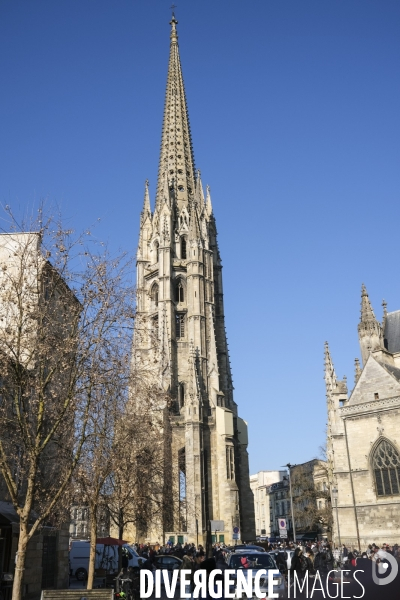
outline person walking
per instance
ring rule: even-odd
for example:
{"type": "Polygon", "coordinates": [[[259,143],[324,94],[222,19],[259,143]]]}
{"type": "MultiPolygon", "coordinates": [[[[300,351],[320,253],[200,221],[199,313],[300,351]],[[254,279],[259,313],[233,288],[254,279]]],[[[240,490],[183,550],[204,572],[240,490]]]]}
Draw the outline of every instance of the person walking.
{"type": "Polygon", "coordinates": [[[182,562],[179,568],[179,578],[181,578],[181,571],[186,570],[190,571],[189,577],[186,577],[186,581],[190,582],[185,584],[185,593],[187,594],[191,594],[193,590],[192,590],[193,568],[194,566],[192,561],[186,553],[183,557],[182,562]]]}
{"type": "Polygon", "coordinates": [[[303,581],[304,577],[307,570],[307,562],[305,557],[300,547],[296,548],[296,549],[292,559],[291,566],[290,570],[293,576],[294,581],[294,573],[296,573],[298,581],[303,581]]]}

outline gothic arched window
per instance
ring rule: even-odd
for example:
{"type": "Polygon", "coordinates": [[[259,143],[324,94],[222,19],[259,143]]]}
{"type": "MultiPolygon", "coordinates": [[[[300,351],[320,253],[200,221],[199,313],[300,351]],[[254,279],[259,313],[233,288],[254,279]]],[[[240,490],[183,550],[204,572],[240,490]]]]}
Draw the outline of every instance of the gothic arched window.
{"type": "Polygon", "coordinates": [[[378,496],[383,496],[396,495],[400,494],[400,454],[388,440],[382,440],[376,448],[373,455],[372,464],[374,473],[376,488],[376,492],[378,496]]]}
{"type": "Polygon", "coordinates": [[[158,307],[159,295],[159,288],[158,284],[154,284],[151,290],[151,297],[154,307],[158,307]]]}
{"type": "Polygon", "coordinates": [[[183,314],[178,314],[180,313],[176,314],[176,322],[175,320],[176,328],[176,338],[183,338],[185,335],[185,315],[183,314]]]}
{"type": "Polygon", "coordinates": [[[182,281],[179,279],[176,284],[175,291],[175,301],[179,303],[183,303],[184,301],[184,289],[182,281]]]}
{"type": "Polygon", "coordinates": [[[187,243],[185,238],[183,236],[181,239],[181,257],[182,259],[186,259],[187,257],[187,243]]]}
{"type": "Polygon", "coordinates": [[[159,243],[157,242],[155,242],[154,247],[155,251],[156,261],[157,263],[159,260],[159,243]]]}

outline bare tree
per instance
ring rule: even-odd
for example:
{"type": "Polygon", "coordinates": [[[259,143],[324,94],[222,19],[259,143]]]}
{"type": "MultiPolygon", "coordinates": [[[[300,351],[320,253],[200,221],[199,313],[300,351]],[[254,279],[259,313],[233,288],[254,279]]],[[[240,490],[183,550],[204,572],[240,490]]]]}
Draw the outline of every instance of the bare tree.
{"type": "Polygon", "coordinates": [[[303,531],[318,531],[322,529],[329,533],[332,528],[332,513],[330,499],[330,493],[328,479],[327,465],[325,461],[318,459],[307,464],[298,466],[293,468],[291,474],[293,494],[293,504],[296,527],[303,531]]]}
{"type": "Polygon", "coordinates": [[[110,357],[116,369],[110,373],[109,381],[104,383],[103,387],[96,392],[96,399],[88,420],[86,438],[75,477],[75,481],[80,492],[80,499],[88,505],[90,521],[90,550],[87,589],[92,589],[95,572],[96,544],[99,518],[104,505],[103,496],[105,483],[112,471],[114,461],[116,424],[123,409],[124,387],[120,387],[121,379],[119,371],[122,363],[115,357],[110,357]]]}
{"type": "Polygon", "coordinates": [[[166,455],[168,422],[167,408],[169,400],[168,394],[145,378],[140,377],[141,373],[132,372],[131,377],[134,381],[130,387],[131,395],[124,414],[120,419],[115,444],[113,469],[107,481],[105,496],[111,520],[118,532],[118,538],[122,540],[129,524],[136,538],[153,528],[160,530],[165,522],[171,500],[165,475],[169,460],[166,455]]]}
{"type": "Polygon", "coordinates": [[[121,338],[132,331],[134,298],[131,282],[132,268],[124,255],[114,258],[92,240],[90,232],[78,236],[63,227],[62,222],[51,215],[46,219],[41,210],[36,222],[20,228],[10,214],[12,231],[0,236],[0,356],[0,374],[3,401],[0,407],[1,436],[0,441],[0,467],[9,497],[19,517],[20,529],[12,599],[21,600],[22,582],[28,542],[44,523],[59,519],[64,497],[87,439],[89,419],[104,394],[114,369],[121,338]]]}

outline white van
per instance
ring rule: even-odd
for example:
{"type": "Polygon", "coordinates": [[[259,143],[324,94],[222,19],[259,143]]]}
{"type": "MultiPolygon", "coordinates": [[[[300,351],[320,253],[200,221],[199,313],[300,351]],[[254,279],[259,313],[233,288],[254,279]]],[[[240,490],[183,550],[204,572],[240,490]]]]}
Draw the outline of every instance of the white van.
{"type": "MultiPolygon", "coordinates": [[[[72,541],[69,554],[70,568],[70,573],[81,581],[87,579],[88,571],[90,548],[90,543],[87,541],[72,541]]],[[[96,550],[95,569],[103,569],[111,573],[117,571],[118,567],[118,546],[106,546],[102,544],[96,544],[96,550]]],[[[139,567],[141,563],[146,560],[141,558],[133,548],[127,544],[122,547],[125,548],[128,554],[128,566],[133,567],[139,567]]]]}

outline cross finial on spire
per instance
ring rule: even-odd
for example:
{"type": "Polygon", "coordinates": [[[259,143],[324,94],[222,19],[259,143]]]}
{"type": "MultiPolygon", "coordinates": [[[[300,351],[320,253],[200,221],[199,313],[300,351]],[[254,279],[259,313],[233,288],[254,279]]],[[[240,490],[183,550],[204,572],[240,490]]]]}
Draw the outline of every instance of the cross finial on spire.
{"type": "Polygon", "coordinates": [[[178,37],[177,33],[176,26],[178,23],[178,22],[175,17],[174,10],[176,7],[177,6],[173,4],[171,5],[172,13],[172,18],[170,22],[171,28],[171,41],[176,41],[178,37]]]}

